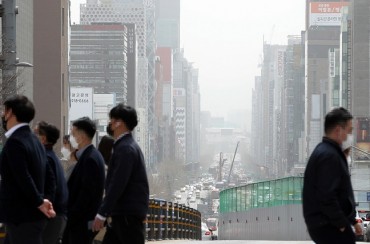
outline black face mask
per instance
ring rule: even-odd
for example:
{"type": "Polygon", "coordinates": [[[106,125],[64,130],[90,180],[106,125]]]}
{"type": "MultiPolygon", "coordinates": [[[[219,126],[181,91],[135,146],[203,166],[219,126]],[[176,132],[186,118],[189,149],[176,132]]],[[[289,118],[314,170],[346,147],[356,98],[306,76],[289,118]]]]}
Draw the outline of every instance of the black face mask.
{"type": "Polygon", "coordinates": [[[111,128],[111,123],[109,123],[106,127],[106,131],[108,135],[113,137],[114,132],[113,131],[111,128]]]}
{"type": "Polygon", "coordinates": [[[2,121],[2,126],[5,132],[6,130],[7,132],[7,120],[5,120],[5,116],[3,116],[1,117],[2,121]]]}

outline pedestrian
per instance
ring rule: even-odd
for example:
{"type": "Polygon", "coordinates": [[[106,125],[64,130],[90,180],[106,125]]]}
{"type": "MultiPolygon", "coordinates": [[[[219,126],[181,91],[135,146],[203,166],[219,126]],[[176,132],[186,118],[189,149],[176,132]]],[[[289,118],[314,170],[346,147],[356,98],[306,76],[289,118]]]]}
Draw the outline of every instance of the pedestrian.
{"type": "Polygon", "coordinates": [[[66,180],[68,181],[69,178],[77,162],[76,153],[76,149],[72,147],[72,146],[69,140],[70,135],[64,135],[63,140],[63,145],[61,149],[61,152],[62,156],[61,160],[63,167],[66,180]]]}
{"type": "Polygon", "coordinates": [[[342,145],[352,133],[352,116],[345,108],[335,108],[326,115],[324,125],[325,135],[321,143],[318,144],[312,153],[307,164],[304,176],[303,195],[303,212],[308,231],[313,241],[317,244],[336,243],[355,244],[355,233],[360,236],[362,233],[361,225],[355,221],[355,201],[347,161],[342,149],[342,145]],[[350,228],[353,224],[355,232],[350,228]]]}
{"type": "MultiPolygon", "coordinates": [[[[99,143],[98,148],[99,151],[102,155],[104,159],[105,163],[107,167],[109,166],[109,162],[112,154],[112,150],[114,142],[114,140],[111,136],[107,135],[106,135],[102,137],[99,143]]],[[[109,127],[109,126],[110,125],[106,126],[109,127]]]]}
{"type": "Polygon", "coordinates": [[[93,146],[92,141],[96,131],[96,126],[94,122],[87,117],[83,117],[73,122],[70,137],[71,146],[78,149],[76,153],[77,163],[74,168],[68,181],[69,198],[68,203],[68,214],[67,225],[64,233],[63,244],[91,244],[96,233],[92,231],[91,225],[102,201],[104,186],[105,175],[104,160],[99,151],[93,146]]]}
{"type": "Polygon", "coordinates": [[[93,229],[97,231],[103,228],[105,220],[110,217],[111,221],[108,221],[106,233],[103,240],[103,244],[121,244],[125,243],[136,244],[144,244],[145,240],[145,230],[143,222],[146,218],[149,202],[149,189],[144,158],[140,148],[133,138],[132,132],[138,123],[136,109],[120,104],[111,109],[109,116],[112,135],[115,140],[113,147],[113,153],[109,164],[106,184],[105,187],[105,196],[94,222],[93,229]]]}
{"type": "Polygon", "coordinates": [[[54,177],[56,182],[56,189],[54,199],[50,201],[52,201],[53,206],[56,213],[56,217],[49,220],[45,229],[43,236],[43,243],[46,244],[48,243],[53,244],[59,243],[63,235],[64,230],[66,225],[67,211],[68,191],[67,185],[62,166],[60,161],[56,155],[53,149],[54,146],[57,142],[60,136],[60,132],[57,127],[44,121],[42,121],[36,124],[34,131],[39,138],[40,142],[44,145],[46,152],[48,162],[53,172],[54,177]]]}
{"type": "Polygon", "coordinates": [[[29,123],[33,120],[35,113],[34,105],[28,98],[22,95],[14,95],[9,98],[3,103],[4,109],[2,116],[2,124],[7,139],[0,155],[0,173],[1,177],[0,192],[0,222],[5,223],[7,233],[5,238],[5,242],[11,244],[42,244],[42,233],[47,223],[47,219],[55,216],[52,204],[44,195],[47,159],[44,147],[32,132],[29,123]]]}

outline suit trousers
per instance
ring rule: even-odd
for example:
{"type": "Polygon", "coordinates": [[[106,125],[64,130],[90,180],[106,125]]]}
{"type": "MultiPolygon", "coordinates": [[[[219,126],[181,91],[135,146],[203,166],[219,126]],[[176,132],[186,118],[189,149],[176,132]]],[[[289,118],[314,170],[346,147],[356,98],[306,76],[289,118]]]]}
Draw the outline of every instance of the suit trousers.
{"type": "Polygon", "coordinates": [[[4,243],[9,244],[43,244],[42,237],[42,235],[47,223],[47,219],[45,219],[37,221],[16,224],[12,223],[7,223],[6,226],[6,237],[4,243]]]}
{"type": "Polygon", "coordinates": [[[308,231],[313,241],[317,244],[334,244],[332,243],[339,244],[355,244],[355,235],[350,225],[346,226],[344,231],[342,232],[336,227],[332,225],[329,224],[324,226],[313,229],[309,229],[308,231]]]}
{"type": "Polygon", "coordinates": [[[67,223],[64,233],[63,238],[63,244],[91,244],[97,233],[98,232],[92,232],[92,230],[88,228],[88,222],[86,221],[80,221],[76,222],[74,221],[72,222],[68,220],[67,223]]]}
{"type": "Polygon", "coordinates": [[[56,217],[48,220],[46,227],[43,234],[43,243],[46,244],[55,244],[60,243],[61,239],[62,239],[64,230],[66,226],[66,216],[62,215],[57,215],[56,217]]]}
{"type": "Polygon", "coordinates": [[[142,218],[134,216],[112,216],[112,221],[107,226],[106,233],[103,240],[103,244],[145,244],[145,230],[143,220],[142,218]]]}

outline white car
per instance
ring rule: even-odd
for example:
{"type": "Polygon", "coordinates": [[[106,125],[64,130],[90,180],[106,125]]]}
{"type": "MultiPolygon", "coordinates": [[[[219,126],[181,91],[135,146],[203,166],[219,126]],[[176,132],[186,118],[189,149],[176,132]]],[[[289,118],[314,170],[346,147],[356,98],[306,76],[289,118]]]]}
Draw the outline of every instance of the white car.
{"type": "Polygon", "coordinates": [[[212,240],[212,233],[208,228],[206,224],[207,223],[202,222],[201,226],[202,236],[202,240],[212,240]]]}

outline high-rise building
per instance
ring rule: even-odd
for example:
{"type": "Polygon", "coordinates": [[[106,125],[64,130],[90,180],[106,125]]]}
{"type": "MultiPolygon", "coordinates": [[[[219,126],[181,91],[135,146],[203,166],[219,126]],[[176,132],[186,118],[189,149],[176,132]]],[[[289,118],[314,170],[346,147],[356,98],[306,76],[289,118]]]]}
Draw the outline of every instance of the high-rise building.
{"type": "Polygon", "coordinates": [[[171,48],[167,47],[157,48],[157,66],[156,71],[157,91],[155,97],[155,109],[159,127],[157,135],[158,140],[157,144],[159,145],[158,150],[159,150],[158,161],[161,162],[165,160],[173,160],[171,152],[171,146],[174,142],[175,138],[171,137],[173,128],[172,124],[173,112],[173,71],[173,52],[171,48]]]}
{"type": "Polygon", "coordinates": [[[321,140],[324,133],[323,128],[324,119],[325,115],[328,111],[328,92],[329,70],[329,50],[332,48],[339,48],[340,42],[340,35],[341,15],[342,7],[348,5],[348,1],[342,0],[319,1],[315,0],[307,0],[306,12],[305,57],[305,139],[305,158],[307,159],[315,147],[321,140]]]}
{"type": "Polygon", "coordinates": [[[349,20],[348,27],[351,34],[351,39],[348,39],[347,45],[351,56],[348,59],[348,63],[347,65],[349,77],[348,78],[350,90],[351,92],[348,98],[351,102],[349,108],[355,117],[370,117],[370,98],[369,94],[370,86],[370,35],[369,37],[370,29],[370,2],[363,0],[352,1],[349,10],[349,20]]]}
{"type": "Polygon", "coordinates": [[[137,46],[137,81],[135,87],[135,106],[137,110],[140,121],[135,131],[136,139],[142,148],[148,164],[152,164],[149,158],[151,139],[149,133],[149,118],[150,114],[149,103],[149,84],[148,78],[150,73],[148,70],[150,66],[148,61],[147,44],[150,40],[147,40],[148,33],[147,28],[148,9],[145,1],[141,0],[124,0],[120,1],[116,0],[106,1],[100,3],[96,1],[89,1],[85,4],[81,4],[80,17],[80,23],[83,25],[87,25],[95,23],[99,23],[110,22],[135,24],[135,30],[137,46]]]}
{"type": "Polygon", "coordinates": [[[188,163],[194,162],[199,160],[199,151],[200,139],[199,135],[200,131],[199,123],[200,113],[200,97],[198,81],[198,70],[194,68],[190,62],[184,57],[183,51],[175,53],[174,59],[174,66],[173,70],[174,78],[174,113],[176,124],[175,128],[178,138],[181,142],[181,150],[184,154],[183,162],[188,163]],[[196,149],[193,147],[199,147],[196,149]]]}
{"type": "Polygon", "coordinates": [[[157,115],[163,118],[169,123],[173,115],[173,50],[168,47],[157,48],[157,54],[160,63],[162,67],[161,74],[162,72],[162,79],[156,83],[158,84],[157,93],[158,97],[156,105],[157,115]]]}
{"type": "Polygon", "coordinates": [[[70,82],[71,86],[75,86],[92,87],[97,94],[115,94],[116,103],[122,103],[127,104],[127,96],[128,92],[127,87],[127,67],[128,61],[127,57],[128,49],[128,44],[127,39],[128,35],[128,31],[126,26],[122,24],[107,24],[77,25],[71,26],[70,51],[70,82]]]}
{"type": "Polygon", "coordinates": [[[343,104],[348,108],[354,117],[353,122],[354,146],[352,153],[351,177],[354,190],[354,195],[359,209],[369,209],[370,205],[368,201],[368,191],[370,184],[369,179],[370,171],[369,167],[370,139],[370,100],[369,96],[370,80],[370,1],[362,0],[351,0],[349,7],[345,8],[343,18],[341,32],[341,78],[341,92],[343,104]]]}
{"type": "Polygon", "coordinates": [[[158,47],[170,47],[174,49],[180,49],[180,0],[156,0],[156,39],[158,47]]]}
{"type": "Polygon", "coordinates": [[[256,76],[253,90],[252,95],[252,116],[251,135],[252,141],[251,145],[251,149],[253,160],[254,165],[261,165],[265,163],[265,155],[264,139],[263,135],[264,131],[263,124],[264,126],[263,117],[263,102],[264,104],[263,95],[263,88],[262,83],[261,76],[256,76]]]}
{"type": "Polygon", "coordinates": [[[263,52],[263,61],[261,65],[261,76],[255,77],[255,84],[253,92],[252,105],[252,129],[251,133],[253,158],[253,164],[264,170],[262,172],[270,177],[282,177],[291,173],[293,168],[302,161],[301,156],[304,126],[304,43],[301,36],[288,36],[288,45],[272,45],[264,43],[263,52]]]}
{"type": "Polygon", "coordinates": [[[282,119],[281,115],[282,109],[282,93],[284,82],[284,63],[286,46],[280,45],[272,45],[264,43],[263,52],[263,61],[261,73],[261,77],[263,97],[263,104],[262,109],[263,117],[262,121],[264,129],[262,133],[264,149],[264,161],[260,164],[269,168],[270,174],[272,176],[283,175],[283,167],[281,146],[280,142],[282,137],[281,131],[282,123],[282,119]]]}
{"type": "Polygon", "coordinates": [[[301,147],[304,137],[304,78],[304,42],[302,36],[288,36],[288,44],[285,55],[284,80],[284,86],[282,92],[283,96],[282,113],[282,139],[280,143],[282,144],[282,161],[286,172],[291,172],[295,165],[302,163],[302,158],[301,147]]]}

